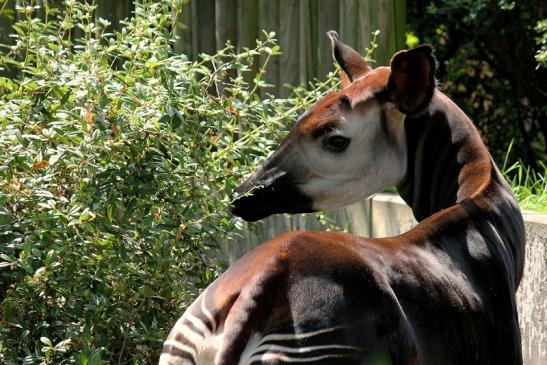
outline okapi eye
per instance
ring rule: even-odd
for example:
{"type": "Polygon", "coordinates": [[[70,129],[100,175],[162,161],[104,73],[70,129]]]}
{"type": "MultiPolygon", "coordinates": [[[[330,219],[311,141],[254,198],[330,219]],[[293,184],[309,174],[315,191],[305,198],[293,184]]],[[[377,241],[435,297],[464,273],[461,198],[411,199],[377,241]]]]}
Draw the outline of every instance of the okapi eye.
{"type": "Polygon", "coordinates": [[[345,105],[349,107],[351,107],[351,102],[348,96],[344,95],[340,98],[340,102],[345,105]]]}
{"type": "Polygon", "coordinates": [[[324,140],[323,141],[323,145],[329,150],[333,152],[339,153],[344,151],[348,146],[350,141],[350,139],[338,135],[334,135],[329,137],[324,140]]]}

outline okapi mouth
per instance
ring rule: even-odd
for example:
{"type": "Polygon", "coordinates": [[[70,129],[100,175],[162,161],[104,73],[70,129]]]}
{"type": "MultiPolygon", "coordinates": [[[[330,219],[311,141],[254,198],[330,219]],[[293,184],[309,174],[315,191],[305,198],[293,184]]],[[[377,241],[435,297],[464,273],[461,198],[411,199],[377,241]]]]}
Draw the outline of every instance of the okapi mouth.
{"type": "Polygon", "coordinates": [[[288,173],[281,173],[278,177],[262,182],[256,176],[252,176],[233,192],[238,196],[232,203],[230,209],[233,214],[247,221],[252,222],[260,220],[273,214],[284,213],[304,213],[313,212],[312,203],[312,199],[299,190],[297,185],[288,173]]]}

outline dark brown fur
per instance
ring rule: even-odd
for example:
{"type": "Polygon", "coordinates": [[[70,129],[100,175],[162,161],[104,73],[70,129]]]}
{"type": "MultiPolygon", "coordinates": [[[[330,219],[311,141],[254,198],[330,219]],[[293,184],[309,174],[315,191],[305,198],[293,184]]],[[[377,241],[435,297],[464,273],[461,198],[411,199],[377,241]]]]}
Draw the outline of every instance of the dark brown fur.
{"type": "MultiPolygon", "coordinates": [[[[279,236],[248,253],[212,284],[208,291],[207,307],[214,313],[216,322],[224,324],[224,341],[218,357],[218,365],[236,365],[252,333],[306,333],[324,328],[338,328],[333,334],[313,340],[358,347],[359,351],[348,353],[346,358],[317,361],[312,364],[365,364],[379,354],[394,364],[522,364],[521,347],[515,298],[515,293],[522,276],[525,244],[522,218],[512,192],[492,160],[472,122],[450,99],[439,91],[433,91],[434,81],[431,77],[431,60],[415,55],[395,65],[406,69],[410,60],[430,85],[413,84],[415,79],[394,75],[390,68],[380,68],[368,72],[339,92],[330,94],[318,103],[295,128],[292,133],[313,133],[325,123],[342,96],[348,96],[354,106],[372,98],[379,103],[394,102],[409,114],[405,121],[408,150],[407,174],[397,188],[420,222],[415,228],[397,237],[372,239],[343,233],[321,232],[292,232],[279,236]]],[[[295,346],[309,346],[311,340],[303,340],[295,346]]]]}

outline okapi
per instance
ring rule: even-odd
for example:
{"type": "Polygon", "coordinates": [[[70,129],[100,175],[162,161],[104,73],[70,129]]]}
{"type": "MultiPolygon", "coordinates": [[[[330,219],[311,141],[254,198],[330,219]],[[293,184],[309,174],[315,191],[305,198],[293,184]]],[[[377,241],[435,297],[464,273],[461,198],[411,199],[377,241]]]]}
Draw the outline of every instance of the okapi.
{"type": "Polygon", "coordinates": [[[430,46],[424,45],[394,54],[389,67],[371,68],[356,51],[339,41],[336,33],[330,31],[333,53],[341,71],[341,90],[329,93],[301,116],[288,136],[262,167],[236,190],[233,213],[248,221],[256,221],[272,214],[310,212],[342,207],[394,185],[420,222],[415,228],[399,236],[386,238],[366,238],[344,233],[296,231],[284,234],[264,243],[244,256],[207,288],[176,323],[164,344],[159,364],[214,365],[303,363],[308,364],[522,364],[521,342],[514,294],[522,277],[525,245],[523,220],[513,194],[489,154],[476,129],[464,112],[436,87],[435,77],[436,63],[430,46]]]}

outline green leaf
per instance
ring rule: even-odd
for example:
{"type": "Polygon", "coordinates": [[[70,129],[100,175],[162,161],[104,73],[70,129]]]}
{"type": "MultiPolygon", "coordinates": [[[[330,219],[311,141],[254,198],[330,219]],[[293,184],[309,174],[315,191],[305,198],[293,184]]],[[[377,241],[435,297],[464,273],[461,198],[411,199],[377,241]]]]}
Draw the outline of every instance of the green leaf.
{"type": "Polygon", "coordinates": [[[101,362],[101,349],[95,349],[91,354],[87,363],[87,365],[99,365],[101,362]]]}
{"type": "Polygon", "coordinates": [[[0,258],[1,258],[6,261],[9,262],[14,262],[15,260],[15,259],[5,254],[0,254],[0,258]]]}
{"type": "Polygon", "coordinates": [[[40,342],[41,342],[46,345],[50,347],[53,347],[53,345],[50,339],[46,337],[40,337],[40,342]]]}

